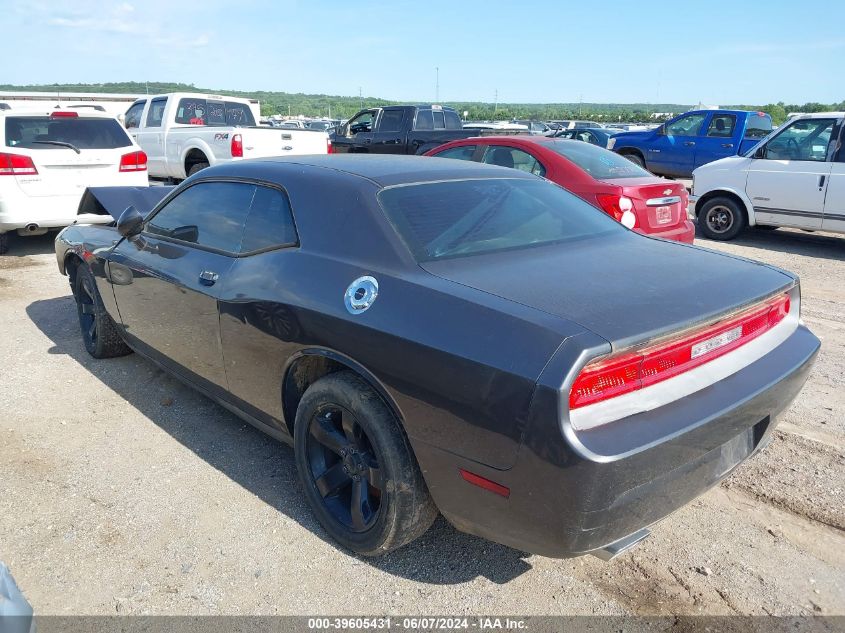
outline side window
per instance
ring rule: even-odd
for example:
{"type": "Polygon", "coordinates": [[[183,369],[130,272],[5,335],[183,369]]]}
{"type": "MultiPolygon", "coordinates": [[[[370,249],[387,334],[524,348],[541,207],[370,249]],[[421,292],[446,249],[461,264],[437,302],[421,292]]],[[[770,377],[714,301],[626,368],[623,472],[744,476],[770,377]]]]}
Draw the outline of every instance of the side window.
{"type": "Polygon", "coordinates": [[[281,191],[267,187],[258,186],[255,191],[243,235],[240,252],[247,253],[275,247],[296,245],[298,241],[292,213],[287,198],[281,191]]]}
{"type": "Polygon", "coordinates": [[[707,115],[703,113],[694,113],[680,118],[671,123],[666,126],[666,135],[673,136],[697,136],[703,122],[707,115]]]}
{"type": "Polygon", "coordinates": [[[162,124],[165,106],[166,106],[167,98],[158,98],[151,101],[146,120],[146,127],[160,127],[162,124]]]}
{"type": "Polygon", "coordinates": [[[175,122],[181,124],[202,125],[206,125],[207,117],[207,104],[205,99],[191,98],[182,98],[179,102],[175,119],[175,122]]]}
{"type": "Polygon", "coordinates": [[[434,129],[433,119],[431,110],[421,109],[417,113],[414,128],[415,130],[424,131],[429,131],[434,129]]]}
{"type": "Polygon", "coordinates": [[[387,109],[382,111],[381,117],[378,124],[378,132],[396,132],[401,131],[404,117],[404,110],[398,109],[387,109]]]}
{"type": "Polygon", "coordinates": [[[371,132],[375,113],[372,111],[367,111],[360,114],[348,122],[348,135],[352,136],[362,132],[371,132]]]}
{"type": "Polygon", "coordinates": [[[800,119],[792,123],[776,136],[767,142],[764,155],[766,159],[777,160],[816,161],[822,162],[827,160],[829,146],[834,125],[836,121],[835,119],[800,119]]]}
{"type": "Polygon", "coordinates": [[[711,120],[707,130],[707,137],[732,137],[736,126],[737,115],[727,114],[722,115],[715,115],[711,120]]]}
{"type": "Polygon", "coordinates": [[[447,158],[463,160],[471,160],[476,150],[476,145],[468,145],[466,146],[454,147],[433,155],[440,158],[447,158]]]}
{"type": "Polygon", "coordinates": [[[219,182],[203,182],[188,188],[174,198],[148,221],[144,230],[150,234],[191,243],[229,253],[237,253],[240,247],[245,223],[256,189],[255,185],[243,183],[219,182]]]}
{"type": "Polygon", "coordinates": [[[140,126],[141,118],[144,107],[146,103],[145,101],[133,104],[127,111],[124,116],[124,122],[126,129],[139,128],[140,126]]]}
{"type": "Polygon", "coordinates": [[[845,163],[845,121],[840,120],[839,125],[839,140],[835,144],[833,149],[834,151],[833,162],[845,163]]]}
{"type": "Polygon", "coordinates": [[[454,130],[457,129],[462,129],[462,123],[459,116],[458,116],[457,112],[448,109],[445,113],[445,121],[446,129],[454,130]]]}
{"type": "Polygon", "coordinates": [[[545,176],[546,170],[538,160],[531,155],[524,151],[514,148],[499,146],[489,146],[486,151],[484,156],[481,162],[505,167],[514,168],[534,174],[542,177],[545,176]]]}

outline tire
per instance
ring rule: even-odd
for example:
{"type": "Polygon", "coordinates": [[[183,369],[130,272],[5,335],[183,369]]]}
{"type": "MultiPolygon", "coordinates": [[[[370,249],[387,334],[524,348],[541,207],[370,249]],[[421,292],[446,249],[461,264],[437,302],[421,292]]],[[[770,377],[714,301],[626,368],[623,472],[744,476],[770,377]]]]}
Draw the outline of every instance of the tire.
{"type": "Polygon", "coordinates": [[[9,249],[9,237],[8,233],[0,233],[0,255],[3,255],[7,253],[9,249]]]}
{"type": "Polygon", "coordinates": [[[733,199],[726,197],[717,197],[709,200],[703,205],[698,215],[698,222],[702,232],[708,239],[723,241],[734,239],[738,234],[746,228],[747,222],[744,209],[733,199]]]}
{"type": "Polygon", "coordinates": [[[330,536],[346,548],[364,556],[376,556],[397,549],[422,535],[431,525],[438,513],[430,496],[415,458],[396,418],[374,390],[358,375],[350,371],[341,371],[321,378],[307,389],[297,409],[294,433],[295,458],[301,484],[314,514],[330,536]]]}
{"type": "Polygon", "coordinates": [[[192,165],[189,170],[187,174],[188,177],[192,176],[198,172],[209,167],[209,163],[205,162],[199,162],[192,165]]]}
{"type": "Polygon", "coordinates": [[[132,351],[126,344],[112,319],[105,309],[95,283],[94,276],[85,264],[80,264],[77,269],[74,281],[73,293],[76,300],[80,328],[84,344],[88,353],[95,358],[102,359],[126,355],[132,351]]]}
{"type": "Polygon", "coordinates": [[[624,153],[626,154],[621,154],[623,157],[634,163],[644,169],[646,169],[645,161],[639,154],[633,153],[624,153]]]}

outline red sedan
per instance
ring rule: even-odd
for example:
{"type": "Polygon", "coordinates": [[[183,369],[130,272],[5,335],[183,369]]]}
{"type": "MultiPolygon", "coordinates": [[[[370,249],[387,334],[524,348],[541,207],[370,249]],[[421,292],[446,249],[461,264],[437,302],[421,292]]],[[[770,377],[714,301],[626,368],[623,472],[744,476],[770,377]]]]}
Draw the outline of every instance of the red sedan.
{"type": "Polygon", "coordinates": [[[450,142],[429,151],[424,155],[468,160],[519,169],[551,180],[606,212],[627,227],[642,234],[689,243],[693,243],[695,228],[687,216],[688,193],[681,183],[660,178],[619,155],[599,147],[581,141],[531,136],[494,136],[471,138],[450,142]]]}

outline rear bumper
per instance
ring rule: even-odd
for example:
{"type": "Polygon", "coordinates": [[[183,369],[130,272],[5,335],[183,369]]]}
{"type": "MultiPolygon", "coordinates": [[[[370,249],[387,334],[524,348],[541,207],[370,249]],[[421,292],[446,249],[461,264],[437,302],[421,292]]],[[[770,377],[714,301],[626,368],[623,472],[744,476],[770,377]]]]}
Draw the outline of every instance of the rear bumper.
{"type": "Polygon", "coordinates": [[[646,232],[635,229],[637,232],[650,237],[654,237],[691,244],[694,240],[695,234],[695,225],[687,218],[681,226],[668,231],[658,232],[646,232]]]}
{"type": "Polygon", "coordinates": [[[556,418],[560,393],[553,388],[538,386],[527,434],[514,468],[500,472],[429,446],[415,446],[432,494],[442,513],[459,529],[524,551],[554,557],[571,557],[599,550],[661,520],[723,479],[741,463],[769,442],[776,418],[797,395],[806,380],[821,343],[805,326],[800,326],[788,339],[764,357],[724,380],[669,405],[577,434],[577,441],[562,437],[561,430],[548,420],[556,418]],[[510,488],[507,498],[471,485],[460,478],[457,468],[464,468],[510,488]]]}

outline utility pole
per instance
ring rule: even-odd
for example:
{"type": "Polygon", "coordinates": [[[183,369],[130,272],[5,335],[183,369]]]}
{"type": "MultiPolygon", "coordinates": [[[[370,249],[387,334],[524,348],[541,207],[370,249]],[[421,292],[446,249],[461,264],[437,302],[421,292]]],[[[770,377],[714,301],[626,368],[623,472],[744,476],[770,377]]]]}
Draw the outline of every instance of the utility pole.
{"type": "Polygon", "coordinates": [[[359,95],[360,105],[360,109],[363,109],[363,102],[362,93],[362,89],[359,85],[359,95]]]}
{"type": "Polygon", "coordinates": [[[435,67],[436,73],[436,88],[435,103],[439,103],[440,102],[439,95],[439,67],[435,67]]]}
{"type": "Polygon", "coordinates": [[[289,110],[288,114],[290,118],[291,115],[291,106],[292,105],[288,104],[288,112],[289,110]]]}
{"type": "Polygon", "coordinates": [[[579,119],[582,115],[582,109],[583,95],[579,95],[579,119]]]}
{"type": "Polygon", "coordinates": [[[498,91],[499,90],[495,89],[494,94],[494,119],[496,114],[498,107],[498,91]]]}

